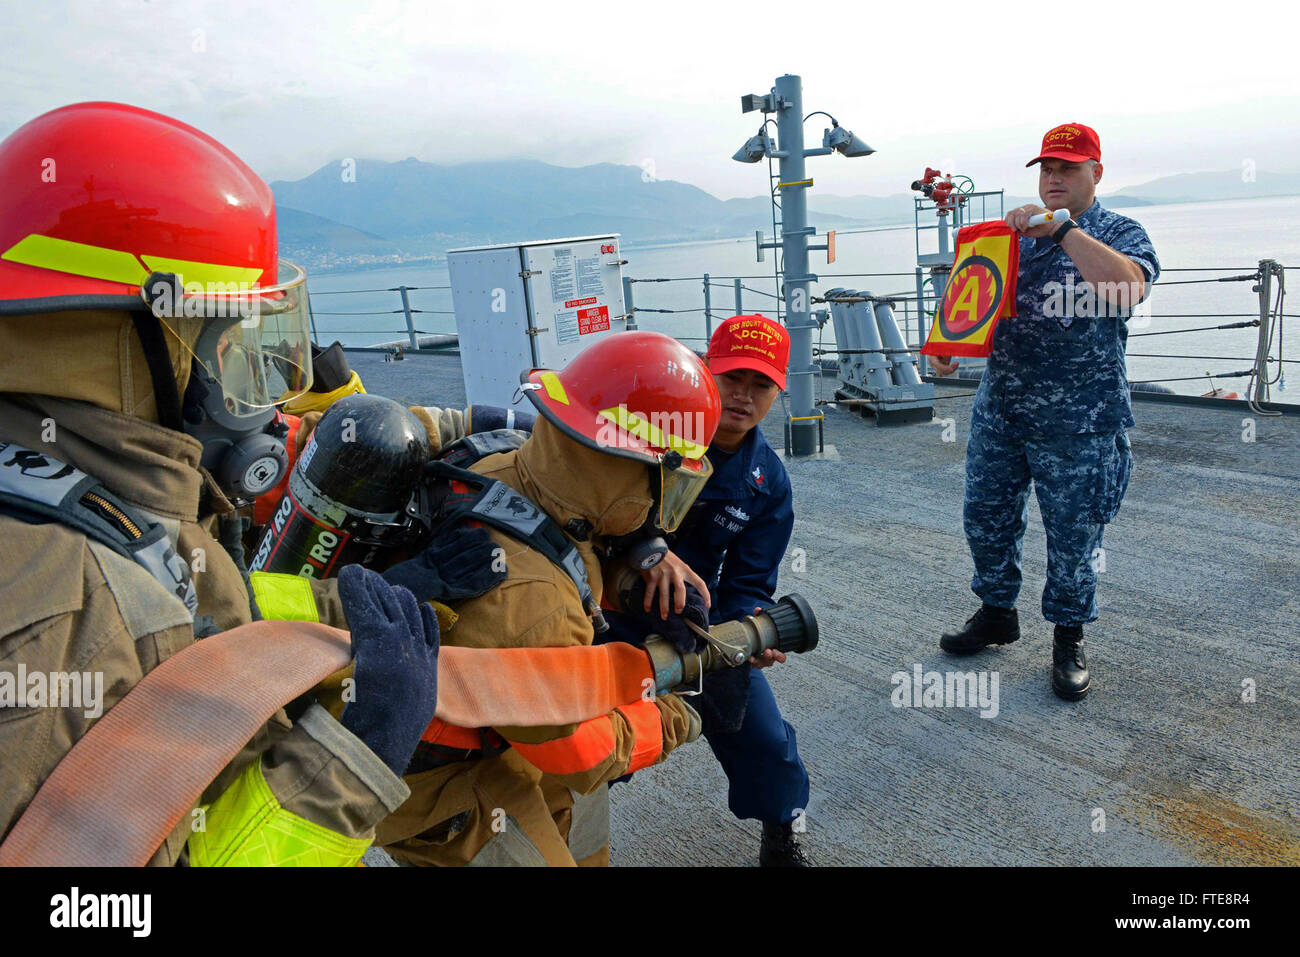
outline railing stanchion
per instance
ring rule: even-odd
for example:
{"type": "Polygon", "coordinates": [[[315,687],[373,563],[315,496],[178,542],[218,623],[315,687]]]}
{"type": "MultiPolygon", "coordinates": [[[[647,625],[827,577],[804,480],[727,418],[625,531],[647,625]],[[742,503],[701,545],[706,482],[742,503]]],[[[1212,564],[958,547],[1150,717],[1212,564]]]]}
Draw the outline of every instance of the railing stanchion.
{"type": "Polygon", "coordinates": [[[624,298],[624,309],[626,317],[626,324],[625,329],[632,332],[638,328],[635,317],[635,311],[632,284],[633,280],[629,277],[624,276],[622,279],[624,298]]]}
{"type": "Polygon", "coordinates": [[[419,347],[408,297],[408,287],[404,285],[400,285],[399,290],[405,315],[406,324],[410,346],[413,351],[418,351],[419,347]]]}
{"type": "MultiPolygon", "coordinates": [[[[918,315],[916,346],[918,350],[924,347],[926,337],[928,332],[923,321],[925,315],[924,304],[924,281],[922,268],[918,266],[915,271],[915,286],[917,298],[916,302],[918,315]]],[[[918,351],[918,371],[923,379],[929,373],[929,368],[926,356],[922,355],[918,351]]]]}
{"type": "Polygon", "coordinates": [[[705,305],[704,307],[706,330],[706,342],[711,341],[712,335],[711,294],[710,275],[706,272],[703,277],[704,301],[705,305]]]}
{"type": "Polygon", "coordinates": [[[1259,296],[1259,324],[1255,364],[1254,393],[1253,398],[1256,403],[1268,401],[1270,396],[1268,369],[1268,356],[1271,337],[1272,281],[1276,262],[1269,259],[1259,260],[1259,280],[1255,288],[1259,296]]]}
{"type": "Polygon", "coordinates": [[[309,317],[312,335],[312,341],[319,346],[319,337],[316,326],[314,315],[314,311],[311,304],[310,293],[307,293],[307,302],[309,313],[309,317]]]}

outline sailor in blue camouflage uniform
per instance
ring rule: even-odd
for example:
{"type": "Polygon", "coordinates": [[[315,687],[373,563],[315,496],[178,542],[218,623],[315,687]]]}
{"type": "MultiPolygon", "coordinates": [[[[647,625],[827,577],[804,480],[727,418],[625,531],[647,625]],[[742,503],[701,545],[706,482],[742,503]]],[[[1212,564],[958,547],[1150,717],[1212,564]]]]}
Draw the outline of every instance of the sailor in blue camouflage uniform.
{"type": "MultiPolygon", "coordinates": [[[[1041,612],[1055,626],[1052,685],[1058,697],[1078,701],[1092,685],[1084,651],[1083,626],[1097,619],[1096,587],[1105,525],[1115,518],[1129,482],[1133,461],[1126,430],[1133,426],[1126,370],[1127,318],[1159,276],[1159,262],[1144,228],[1131,219],[1103,208],[1094,196],[1102,171],[1097,133],[1084,125],[1070,122],[1046,133],[1039,158],[1040,196],[1048,210],[1070,209],[1071,220],[1030,228],[1028,219],[1046,209],[1031,204],[1011,211],[1005,221],[1021,234],[1015,317],[1000,320],[974,405],[966,462],[964,526],[975,569],[971,588],[984,604],[961,628],[944,634],[939,642],[946,651],[960,655],[1020,638],[1015,606],[1021,584],[1022,539],[1027,525],[1029,488],[1034,485],[1046,531],[1048,565],[1041,612]]],[[[933,364],[940,375],[950,373],[958,363],[941,357],[933,364]]]]}

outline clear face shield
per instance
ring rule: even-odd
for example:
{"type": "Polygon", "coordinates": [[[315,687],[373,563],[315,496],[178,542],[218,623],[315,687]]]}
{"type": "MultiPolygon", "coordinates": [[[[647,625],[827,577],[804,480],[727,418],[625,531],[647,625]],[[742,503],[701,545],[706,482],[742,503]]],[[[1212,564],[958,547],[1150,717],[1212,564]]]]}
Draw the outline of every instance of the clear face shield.
{"type": "Polygon", "coordinates": [[[661,458],[659,467],[658,526],[664,533],[671,533],[677,530],[689,512],[714,470],[705,455],[698,459],[683,459],[678,453],[670,452],[661,458]]]}
{"type": "Polygon", "coordinates": [[[308,391],[312,383],[311,334],[305,271],[295,265],[281,261],[277,284],[269,287],[239,282],[196,282],[174,274],[155,273],[146,279],[140,293],[156,317],[181,341],[194,359],[221,385],[227,410],[234,416],[249,415],[287,401],[308,391]],[[200,321],[204,330],[192,343],[182,332],[184,318],[200,321]]]}

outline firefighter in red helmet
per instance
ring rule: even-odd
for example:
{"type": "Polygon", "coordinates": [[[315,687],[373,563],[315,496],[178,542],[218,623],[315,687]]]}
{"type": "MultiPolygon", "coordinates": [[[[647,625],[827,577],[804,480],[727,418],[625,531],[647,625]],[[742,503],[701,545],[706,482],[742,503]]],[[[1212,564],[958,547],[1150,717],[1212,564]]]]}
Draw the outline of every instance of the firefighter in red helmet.
{"type": "MultiPolygon", "coordinates": [[[[471,466],[470,482],[499,482],[510,493],[495,499],[522,517],[518,533],[490,530],[506,561],[506,580],[485,594],[454,605],[459,621],[443,635],[446,644],[482,648],[559,647],[593,644],[603,580],[600,557],[676,529],[712,472],[705,453],[722,414],[717,388],[700,358],[676,340],[650,331],[613,334],[585,349],[563,369],[525,371],[521,387],[540,412],[530,438],[516,450],[487,455],[471,466]],[[526,539],[542,512],[576,560],[559,562],[526,539]]],[[[699,717],[679,695],[669,694],[642,700],[576,725],[539,728],[459,728],[432,721],[405,778],[412,798],[379,826],[378,839],[399,861],[420,865],[501,864],[608,864],[608,782],[664,759],[671,750],[699,735],[699,717]]]]}
{"type": "MultiPolygon", "coordinates": [[[[213,537],[218,521],[276,484],[286,463],[277,405],[309,389],[312,380],[305,276],[277,255],[275,204],[270,188],[236,156],[206,134],[168,117],[119,103],[81,103],[38,116],[0,143],[0,427],[0,538],[8,560],[0,564],[0,673],[87,674],[102,691],[87,707],[36,706],[19,720],[0,719],[0,839],[8,834],[64,756],[147,674],[200,638],[245,625],[256,614],[352,623],[357,695],[338,722],[317,705],[272,719],[202,792],[202,815],[185,813],[153,853],[152,862],[354,864],[371,840],[374,824],[407,796],[399,775],[433,711],[438,624],[410,595],[357,566],[344,580],[315,586],[290,576],[260,577],[255,604],[240,570],[238,534],[213,537]]],[[[221,696],[220,686],[196,693],[196,705],[221,696]]]]}

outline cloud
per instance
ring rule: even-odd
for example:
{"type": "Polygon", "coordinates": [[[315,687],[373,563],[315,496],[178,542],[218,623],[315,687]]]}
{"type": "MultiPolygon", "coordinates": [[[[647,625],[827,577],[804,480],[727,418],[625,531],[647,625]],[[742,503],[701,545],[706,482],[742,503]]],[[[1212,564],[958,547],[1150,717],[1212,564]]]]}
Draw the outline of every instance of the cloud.
{"type": "MultiPolygon", "coordinates": [[[[1256,4],[1248,21],[1172,18],[1127,3],[1101,3],[1074,10],[1066,27],[1042,4],[984,5],[948,22],[941,11],[919,18],[915,8],[809,7],[791,13],[788,4],[754,1],[743,8],[683,2],[611,5],[555,0],[551,3],[257,2],[235,0],[180,2],[54,0],[12,8],[0,28],[3,49],[20,52],[0,63],[0,135],[49,108],[84,99],[117,99],[175,115],[223,140],[268,179],[297,178],[338,157],[416,158],[443,163],[526,157],[564,165],[654,162],[657,176],[690,182],[723,197],[764,193],[765,168],[734,165],[729,156],[758,127],[757,117],[739,113],[740,94],[767,91],[779,69],[803,73],[805,112],[826,108],[880,152],[866,159],[824,158],[808,164],[819,191],[844,194],[901,192],[923,167],[948,156],[979,183],[1025,192],[1023,164],[1048,126],[1076,118],[1101,130],[1110,186],[1186,170],[1236,167],[1245,156],[1276,166],[1300,144],[1297,133],[1276,118],[1300,115],[1300,78],[1283,57],[1258,57],[1255,24],[1266,21],[1277,36],[1293,32],[1298,14],[1284,4],[1256,4]]],[[[807,122],[807,137],[817,146],[824,117],[807,122]]]]}

